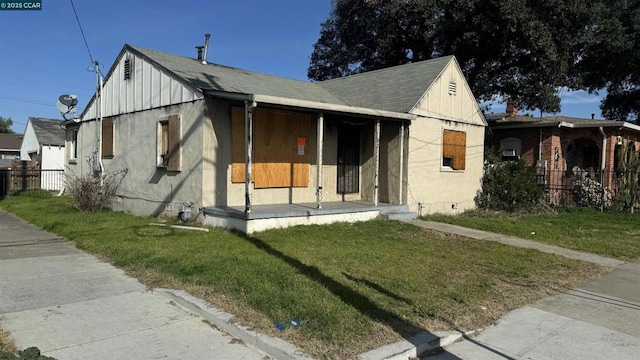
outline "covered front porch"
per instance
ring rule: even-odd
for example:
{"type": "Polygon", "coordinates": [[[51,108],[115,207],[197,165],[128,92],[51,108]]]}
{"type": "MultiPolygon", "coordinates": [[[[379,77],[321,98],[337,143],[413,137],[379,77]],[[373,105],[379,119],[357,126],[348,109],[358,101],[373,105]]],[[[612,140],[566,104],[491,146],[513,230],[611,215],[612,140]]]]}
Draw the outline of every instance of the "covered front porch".
{"type": "Polygon", "coordinates": [[[379,217],[398,220],[415,218],[416,214],[410,212],[407,205],[397,205],[382,203],[376,205],[372,202],[356,200],[358,201],[331,201],[321,203],[323,208],[319,209],[317,203],[276,204],[262,205],[254,205],[251,212],[247,213],[244,206],[205,207],[203,211],[204,215],[204,223],[207,225],[237,230],[247,234],[278,228],[284,228],[299,225],[313,225],[328,224],[338,222],[354,222],[371,220],[379,217]]]}

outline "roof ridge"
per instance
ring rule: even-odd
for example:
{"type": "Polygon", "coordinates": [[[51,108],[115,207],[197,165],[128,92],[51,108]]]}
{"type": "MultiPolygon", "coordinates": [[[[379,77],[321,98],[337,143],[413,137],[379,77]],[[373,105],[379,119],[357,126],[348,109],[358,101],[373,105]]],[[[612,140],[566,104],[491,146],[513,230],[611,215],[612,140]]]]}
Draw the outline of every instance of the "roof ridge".
{"type": "Polygon", "coordinates": [[[316,83],[320,83],[318,84],[341,80],[350,79],[355,77],[366,76],[374,76],[382,73],[396,70],[402,67],[410,67],[414,66],[423,65],[426,63],[430,63],[438,61],[444,61],[446,58],[446,62],[451,61],[449,60],[455,56],[453,55],[447,55],[440,57],[434,58],[417,61],[404,64],[401,64],[379,69],[371,70],[339,77],[331,79],[323,80],[316,83]]]}
{"type": "Polygon", "coordinates": [[[212,66],[219,67],[242,72],[278,78],[307,83],[315,84],[316,83],[307,80],[303,80],[277,75],[267,73],[253,70],[245,69],[228,65],[221,64],[207,61],[207,64],[202,64],[199,60],[183,55],[179,55],[163,51],[152,49],[130,44],[124,44],[127,46],[135,50],[140,51],[140,50],[153,52],[180,58],[194,61],[194,62],[203,66],[212,66]]]}

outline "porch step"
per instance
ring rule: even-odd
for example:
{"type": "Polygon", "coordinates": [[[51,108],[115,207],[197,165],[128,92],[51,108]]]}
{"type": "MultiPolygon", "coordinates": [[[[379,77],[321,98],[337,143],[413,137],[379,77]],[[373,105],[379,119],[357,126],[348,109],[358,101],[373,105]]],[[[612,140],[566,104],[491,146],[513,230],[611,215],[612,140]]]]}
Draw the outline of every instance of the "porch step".
{"type": "Polygon", "coordinates": [[[387,220],[397,220],[401,221],[406,220],[412,220],[417,218],[418,217],[417,213],[413,212],[393,212],[389,213],[381,214],[380,215],[381,218],[387,220]]]}

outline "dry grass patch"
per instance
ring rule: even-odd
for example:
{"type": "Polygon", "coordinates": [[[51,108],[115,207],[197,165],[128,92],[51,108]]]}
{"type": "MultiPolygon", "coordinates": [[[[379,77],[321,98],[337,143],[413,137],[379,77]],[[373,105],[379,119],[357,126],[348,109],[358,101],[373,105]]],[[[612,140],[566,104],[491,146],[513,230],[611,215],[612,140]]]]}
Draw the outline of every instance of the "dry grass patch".
{"type": "Polygon", "coordinates": [[[14,345],[10,338],[9,333],[1,329],[0,330],[0,353],[6,352],[10,353],[15,354],[17,350],[14,345]]]}

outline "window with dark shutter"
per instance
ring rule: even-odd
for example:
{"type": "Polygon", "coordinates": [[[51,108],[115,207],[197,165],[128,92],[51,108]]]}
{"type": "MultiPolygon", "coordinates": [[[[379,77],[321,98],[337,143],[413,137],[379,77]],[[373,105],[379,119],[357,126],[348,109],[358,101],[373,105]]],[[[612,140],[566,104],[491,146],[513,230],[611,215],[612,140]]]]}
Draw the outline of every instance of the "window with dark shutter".
{"type": "Polygon", "coordinates": [[[169,149],[167,163],[167,171],[181,171],[181,148],[180,144],[181,136],[180,115],[170,115],[168,122],[168,147],[169,149]]]}
{"type": "Polygon", "coordinates": [[[167,120],[162,120],[158,122],[157,141],[157,167],[166,168],[167,171],[181,171],[181,119],[180,115],[170,115],[167,120]]]}
{"type": "Polygon", "coordinates": [[[113,118],[104,118],[102,121],[102,158],[110,158],[114,156],[114,122],[113,118]]]}

